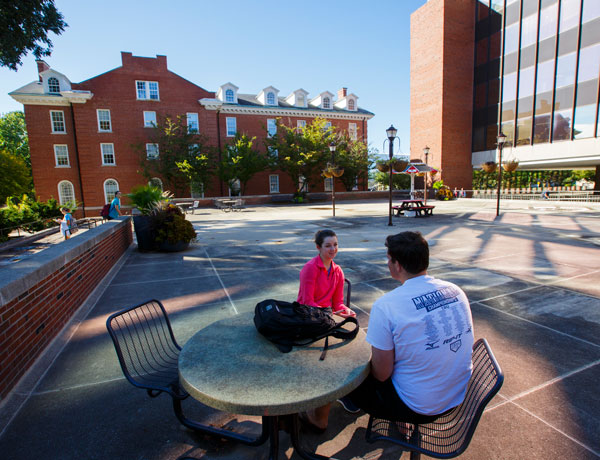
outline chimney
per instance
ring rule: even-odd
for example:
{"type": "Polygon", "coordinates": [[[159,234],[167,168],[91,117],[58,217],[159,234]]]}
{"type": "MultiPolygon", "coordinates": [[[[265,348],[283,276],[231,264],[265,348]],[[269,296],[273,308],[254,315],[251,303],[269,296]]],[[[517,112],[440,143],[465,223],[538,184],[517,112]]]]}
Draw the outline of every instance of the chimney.
{"type": "Polygon", "coordinates": [[[39,81],[42,82],[42,76],[40,75],[42,72],[50,69],[50,67],[45,61],[41,60],[36,60],[39,78],[39,81]]]}
{"type": "Polygon", "coordinates": [[[346,87],[342,87],[339,91],[338,89],[337,97],[338,95],[338,100],[340,100],[346,97],[347,95],[347,89],[346,87]]]}

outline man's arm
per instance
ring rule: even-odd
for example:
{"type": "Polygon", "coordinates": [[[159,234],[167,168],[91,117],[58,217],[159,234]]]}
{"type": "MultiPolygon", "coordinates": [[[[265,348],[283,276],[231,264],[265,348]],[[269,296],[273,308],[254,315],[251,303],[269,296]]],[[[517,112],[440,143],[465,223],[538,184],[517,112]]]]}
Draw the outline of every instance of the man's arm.
{"type": "Polygon", "coordinates": [[[382,382],[386,380],[392,375],[394,363],[395,354],[394,350],[382,350],[372,346],[371,373],[376,379],[382,382]]]}

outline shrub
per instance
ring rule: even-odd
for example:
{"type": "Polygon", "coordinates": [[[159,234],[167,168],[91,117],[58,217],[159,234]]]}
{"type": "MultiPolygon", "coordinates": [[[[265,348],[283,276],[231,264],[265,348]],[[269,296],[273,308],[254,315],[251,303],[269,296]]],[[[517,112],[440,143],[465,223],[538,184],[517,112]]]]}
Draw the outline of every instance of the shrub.
{"type": "Polygon", "coordinates": [[[168,242],[172,244],[179,242],[190,242],[196,238],[196,232],[193,227],[192,223],[186,220],[185,216],[179,208],[172,204],[165,204],[156,208],[152,213],[152,229],[155,236],[155,243],[159,244],[164,242],[168,242]]]}

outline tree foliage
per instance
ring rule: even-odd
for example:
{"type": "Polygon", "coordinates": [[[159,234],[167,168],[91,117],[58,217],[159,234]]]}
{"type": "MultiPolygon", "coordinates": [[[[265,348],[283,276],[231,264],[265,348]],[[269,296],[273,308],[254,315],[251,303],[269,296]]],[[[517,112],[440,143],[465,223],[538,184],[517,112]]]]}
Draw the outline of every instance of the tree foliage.
{"type": "Polygon", "coordinates": [[[234,189],[235,182],[239,180],[241,187],[241,194],[244,195],[248,181],[257,173],[266,169],[269,165],[269,161],[267,157],[253,148],[256,137],[250,138],[244,134],[237,134],[232,142],[225,146],[223,157],[218,167],[218,174],[220,179],[228,184],[230,189],[234,189]]]}
{"type": "Polygon", "coordinates": [[[370,151],[364,142],[351,140],[345,132],[337,136],[336,142],[335,161],[338,166],[344,168],[344,173],[339,179],[343,183],[346,190],[351,191],[357,183],[367,184],[368,180],[368,171],[373,165],[375,161],[375,157],[374,152],[370,151]]]}
{"type": "Polygon", "coordinates": [[[7,197],[20,195],[31,192],[31,176],[30,171],[23,159],[4,150],[0,150],[0,202],[4,202],[7,197]]]}
{"type": "Polygon", "coordinates": [[[29,168],[31,167],[29,146],[24,113],[20,111],[13,111],[0,116],[0,150],[8,152],[23,159],[29,168]]]}
{"type": "Polygon", "coordinates": [[[59,36],[68,25],[63,20],[63,16],[56,8],[53,0],[26,0],[8,1],[0,1],[0,65],[15,70],[22,62],[22,58],[31,50],[37,59],[50,55],[52,50],[52,43],[48,36],[50,31],[59,36]]]}

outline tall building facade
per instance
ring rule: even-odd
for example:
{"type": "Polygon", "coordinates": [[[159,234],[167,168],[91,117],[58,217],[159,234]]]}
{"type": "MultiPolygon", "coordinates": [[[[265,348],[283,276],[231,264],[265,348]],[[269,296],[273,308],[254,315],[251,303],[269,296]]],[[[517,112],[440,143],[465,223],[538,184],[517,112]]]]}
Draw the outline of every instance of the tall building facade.
{"type": "MultiPolygon", "coordinates": [[[[471,148],[458,153],[442,148],[440,153],[444,158],[448,152],[453,157],[468,157],[472,168],[476,168],[486,161],[496,161],[496,137],[502,131],[507,137],[503,157],[518,160],[520,169],[596,169],[596,187],[599,185],[600,146],[598,117],[600,86],[600,0],[431,0],[413,15],[412,21],[426,23],[428,16],[441,18],[442,30],[448,31],[441,40],[442,48],[471,46],[471,58],[465,53],[460,59],[471,64],[471,87],[463,90],[458,96],[471,101],[470,113],[463,111],[463,118],[470,118],[471,125],[468,130],[457,131],[454,126],[442,123],[430,128],[442,138],[451,135],[468,138],[471,148]],[[459,30],[454,17],[462,17],[459,30]]],[[[435,67],[445,83],[467,78],[465,69],[456,70],[456,63],[447,64],[443,58],[435,67]]],[[[416,119],[415,130],[424,123],[420,116],[411,106],[411,145],[413,119],[416,119]]],[[[455,176],[451,171],[448,182],[452,185],[455,176]]],[[[423,39],[415,32],[417,43],[423,39]]],[[[444,59],[449,56],[438,52],[444,59]]],[[[442,177],[446,178],[442,164],[442,177]]],[[[416,61],[424,59],[417,55],[416,61]]]]}
{"type": "MultiPolygon", "coordinates": [[[[9,94],[23,104],[29,139],[34,185],[40,199],[57,198],[62,203],[72,201],[83,203],[86,211],[93,215],[120,190],[127,193],[135,186],[146,182],[140,171],[140,147],[145,146],[148,159],[161,154],[151,140],[151,132],[157,122],[167,116],[184,116],[189,127],[206,137],[209,144],[221,148],[231,142],[237,133],[257,138],[254,144],[261,151],[265,150],[263,140],[274,131],[278,117],[285,125],[301,127],[319,117],[327,119],[333,126],[348,133],[352,139],[367,141],[367,122],[374,114],[358,107],[358,97],[343,88],[336,94],[325,91],[311,98],[305,90],[299,89],[282,98],[275,87],[269,86],[257,94],[242,94],[233,83],[226,83],[215,92],[208,91],[170,71],[165,55],[154,58],[138,57],[123,51],[121,66],[79,83],[71,83],[67,76],[50,67],[43,61],[38,61],[39,79],[9,94]]],[[[286,174],[276,171],[263,171],[254,176],[247,185],[246,194],[253,195],[291,193],[297,189],[286,174]]],[[[229,195],[230,189],[216,179],[204,192],[205,197],[229,195]]],[[[320,179],[311,182],[311,191],[323,191],[331,185],[320,179]]],[[[151,180],[160,186],[163,178],[155,177],[151,180]]],[[[184,190],[182,196],[191,196],[191,190],[184,190]]]]}

